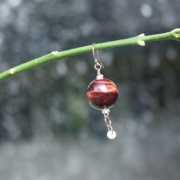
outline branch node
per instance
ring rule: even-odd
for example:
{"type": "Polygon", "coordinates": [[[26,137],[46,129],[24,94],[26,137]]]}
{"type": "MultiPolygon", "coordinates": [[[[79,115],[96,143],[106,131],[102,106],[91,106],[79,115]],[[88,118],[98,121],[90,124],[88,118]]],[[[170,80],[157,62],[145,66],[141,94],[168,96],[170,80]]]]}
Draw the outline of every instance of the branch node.
{"type": "Polygon", "coordinates": [[[12,75],[16,73],[14,72],[16,72],[14,68],[13,68],[9,70],[9,73],[12,75]]]}
{"type": "Polygon", "coordinates": [[[144,37],[146,35],[143,33],[139,35],[137,36],[139,37],[144,37]]]}
{"type": "Polygon", "coordinates": [[[139,40],[138,39],[137,44],[141,46],[145,46],[145,41],[141,40],[139,40]]]}
{"type": "Polygon", "coordinates": [[[53,54],[55,57],[59,52],[58,51],[54,51],[50,53],[53,54]]]}
{"type": "Polygon", "coordinates": [[[178,28],[171,31],[171,32],[173,36],[176,40],[180,40],[180,28],[178,28]]]}

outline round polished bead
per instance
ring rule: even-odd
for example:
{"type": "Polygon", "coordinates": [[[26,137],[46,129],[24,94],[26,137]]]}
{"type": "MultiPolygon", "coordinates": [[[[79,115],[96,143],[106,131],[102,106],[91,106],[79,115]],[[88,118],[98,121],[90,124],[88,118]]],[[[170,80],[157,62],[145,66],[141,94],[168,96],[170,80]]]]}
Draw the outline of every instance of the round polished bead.
{"type": "Polygon", "coordinates": [[[86,93],[88,101],[89,101],[90,105],[96,109],[102,110],[103,109],[112,107],[113,105],[116,101],[118,97],[118,90],[116,86],[111,80],[104,78],[100,79],[97,79],[91,82],[88,87],[87,89],[87,93],[86,93]]]}

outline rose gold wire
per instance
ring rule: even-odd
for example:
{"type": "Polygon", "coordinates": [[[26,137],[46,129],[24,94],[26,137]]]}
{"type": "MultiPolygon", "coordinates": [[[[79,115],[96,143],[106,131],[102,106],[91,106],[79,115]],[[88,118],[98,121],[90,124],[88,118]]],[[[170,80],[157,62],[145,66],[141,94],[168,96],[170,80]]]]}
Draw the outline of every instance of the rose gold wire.
{"type": "Polygon", "coordinates": [[[104,68],[104,66],[101,60],[99,51],[97,49],[95,52],[95,43],[93,43],[92,46],[92,52],[95,63],[95,69],[97,70],[101,70],[99,69],[104,68]]]}

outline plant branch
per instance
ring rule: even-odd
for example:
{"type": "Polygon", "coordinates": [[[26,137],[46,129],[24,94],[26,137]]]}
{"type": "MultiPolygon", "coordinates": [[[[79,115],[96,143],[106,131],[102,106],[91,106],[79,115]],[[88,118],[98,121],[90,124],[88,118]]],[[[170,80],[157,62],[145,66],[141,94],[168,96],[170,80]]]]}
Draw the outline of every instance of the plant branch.
{"type": "MultiPolygon", "coordinates": [[[[12,76],[19,73],[29,69],[45,63],[51,62],[58,59],[62,59],[79,54],[86,53],[92,51],[92,45],[88,45],[88,46],[81,47],[73,49],[63,51],[59,52],[58,51],[54,51],[48,54],[32,60],[14,67],[1,73],[0,74],[0,80],[2,80],[10,76],[12,76]]],[[[176,29],[175,29],[169,32],[158,34],[145,36],[144,34],[130,38],[119,40],[101,43],[96,44],[95,47],[96,50],[101,49],[112,48],[116,47],[134,45],[145,46],[145,43],[154,41],[169,40],[180,40],[180,28],[176,29]]]]}

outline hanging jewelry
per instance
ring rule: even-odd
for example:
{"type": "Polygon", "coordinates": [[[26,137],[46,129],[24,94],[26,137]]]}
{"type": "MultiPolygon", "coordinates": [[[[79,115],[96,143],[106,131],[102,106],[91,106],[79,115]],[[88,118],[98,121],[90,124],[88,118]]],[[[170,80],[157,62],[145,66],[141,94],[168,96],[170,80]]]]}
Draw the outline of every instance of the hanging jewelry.
{"type": "Polygon", "coordinates": [[[116,101],[118,97],[118,90],[116,86],[112,81],[108,79],[103,77],[103,74],[101,74],[101,70],[103,67],[103,65],[100,59],[100,55],[97,49],[95,53],[95,44],[93,44],[92,47],[92,51],[95,63],[94,67],[97,72],[97,74],[96,79],[92,81],[89,85],[87,89],[86,95],[89,102],[92,107],[98,110],[101,110],[104,117],[105,123],[108,129],[107,136],[110,139],[115,139],[116,137],[116,133],[113,129],[112,125],[111,124],[111,120],[109,115],[110,113],[110,109],[114,104],[116,101]]]}

